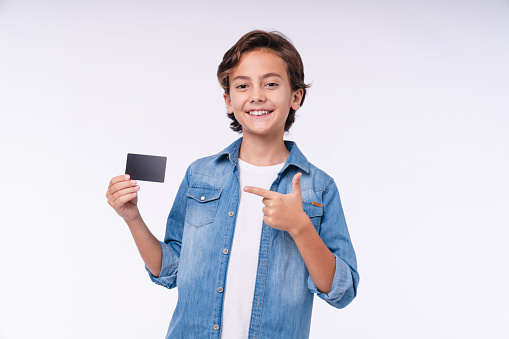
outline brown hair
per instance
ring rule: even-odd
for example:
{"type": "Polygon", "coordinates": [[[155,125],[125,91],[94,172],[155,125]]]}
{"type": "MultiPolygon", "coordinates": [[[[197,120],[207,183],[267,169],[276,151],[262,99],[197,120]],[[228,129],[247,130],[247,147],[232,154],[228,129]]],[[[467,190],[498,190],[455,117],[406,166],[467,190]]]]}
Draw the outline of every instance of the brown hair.
{"type": "MultiPolygon", "coordinates": [[[[259,30],[253,30],[240,38],[238,42],[234,45],[225,53],[222,61],[218,67],[217,76],[220,84],[228,96],[230,92],[229,76],[238,65],[243,54],[256,49],[265,49],[278,55],[285,63],[292,91],[300,89],[304,90],[300,105],[303,104],[306,94],[306,89],[310,86],[304,83],[304,67],[300,55],[289,39],[281,33],[276,31],[270,32],[259,30]]],[[[237,132],[242,132],[242,127],[235,117],[233,113],[229,114],[226,114],[232,121],[230,125],[231,129],[237,132]]],[[[295,111],[291,108],[283,130],[288,131],[295,120],[295,111]]]]}

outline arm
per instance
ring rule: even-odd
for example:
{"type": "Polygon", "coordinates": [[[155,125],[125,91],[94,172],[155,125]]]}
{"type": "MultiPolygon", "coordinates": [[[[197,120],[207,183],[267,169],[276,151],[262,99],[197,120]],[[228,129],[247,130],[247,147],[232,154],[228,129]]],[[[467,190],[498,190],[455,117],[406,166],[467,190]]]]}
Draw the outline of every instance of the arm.
{"type": "Polygon", "coordinates": [[[122,217],[127,224],[132,234],[140,254],[146,265],[154,275],[159,276],[161,264],[161,248],[158,241],[145,224],[141,216],[137,206],[137,192],[140,188],[135,180],[130,180],[129,175],[121,175],[111,179],[106,195],[109,205],[113,207],[118,214],[122,217]]]}
{"type": "Polygon", "coordinates": [[[342,308],[346,306],[355,298],[359,281],[359,275],[357,271],[357,265],[356,256],[352,245],[344,215],[338,189],[332,180],[324,192],[322,200],[323,208],[323,213],[320,226],[320,237],[335,257],[336,261],[336,266],[331,291],[326,294],[319,291],[312,275],[308,280],[308,286],[311,292],[317,293],[317,295],[331,305],[337,308],[342,308]]]}
{"type": "Polygon", "coordinates": [[[356,259],[346,226],[338,191],[332,180],[324,195],[324,212],[319,235],[304,211],[302,207],[302,198],[300,186],[301,172],[294,176],[292,183],[292,192],[288,194],[282,194],[255,187],[244,187],[245,191],[262,196],[265,207],[263,209],[265,223],[275,228],[288,232],[293,238],[305,263],[310,275],[308,283],[311,292],[315,293],[334,307],[341,308],[346,306],[356,296],[356,288],[359,280],[356,268],[356,259]]]}
{"type": "Polygon", "coordinates": [[[328,294],[331,290],[336,267],[336,259],[333,253],[327,247],[316,231],[308,216],[305,214],[301,216],[290,234],[294,240],[307,268],[310,275],[319,292],[328,294]]]}
{"type": "Polygon", "coordinates": [[[161,271],[162,253],[160,243],[147,227],[140,214],[140,217],[134,220],[125,220],[128,226],[134,239],[139,252],[146,266],[150,271],[154,277],[158,277],[161,271]]]}

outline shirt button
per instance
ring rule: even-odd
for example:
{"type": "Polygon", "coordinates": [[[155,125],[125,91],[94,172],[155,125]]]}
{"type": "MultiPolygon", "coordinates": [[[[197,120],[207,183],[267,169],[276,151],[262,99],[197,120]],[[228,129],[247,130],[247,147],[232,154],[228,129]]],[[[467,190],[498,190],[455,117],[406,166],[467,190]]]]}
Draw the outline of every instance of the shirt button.
{"type": "Polygon", "coordinates": [[[223,292],[223,288],[222,287],[218,287],[217,290],[220,294],[221,293],[223,292]]]}
{"type": "Polygon", "coordinates": [[[204,196],[203,196],[199,199],[202,201],[203,201],[207,198],[204,196]]]}
{"type": "Polygon", "coordinates": [[[228,249],[224,248],[226,249],[223,249],[223,254],[226,254],[224,255],[228,254],[228,249]]]}
{"type": "Polygon", "coordinates": [[[213,328],[215,331],[219,330],[219,324],[218,326],[217,324],[213,326],[213,328]]]}
{"type": "Polygon", "coordinates": [[[230,211],[228,215],[231,217],[235,214],[234,213],[233,211],[230,211]]]}

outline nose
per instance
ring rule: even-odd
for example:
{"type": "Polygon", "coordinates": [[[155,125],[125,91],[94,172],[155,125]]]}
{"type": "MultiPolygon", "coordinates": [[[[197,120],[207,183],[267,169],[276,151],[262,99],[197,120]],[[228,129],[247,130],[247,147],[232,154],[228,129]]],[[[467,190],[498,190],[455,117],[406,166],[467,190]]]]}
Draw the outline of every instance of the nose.
{"type": "Polygon", "coordinates": [[[252,102],[261,102],[265,101],[265,96],[262,89],[258,86],[253,86],[252,88],[250,100],[252,102]]]}

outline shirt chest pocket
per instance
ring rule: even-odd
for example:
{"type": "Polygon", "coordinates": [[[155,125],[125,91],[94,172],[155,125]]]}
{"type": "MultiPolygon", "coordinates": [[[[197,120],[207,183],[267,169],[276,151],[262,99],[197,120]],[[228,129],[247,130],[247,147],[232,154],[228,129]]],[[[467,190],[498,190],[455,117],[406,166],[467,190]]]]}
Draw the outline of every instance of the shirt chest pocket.
{"type": "Polygon", "coordinates": [[[323,214],[323,208],[321,204],[319,203],[314,202],[312,203],[308,203],[304,202],[303,204],[303,208],[305,212],[312,222],[314,226],[318,233],[320,230],[320,226],[321,218],[323,214]]]}
{"type": "Polygon", "coordinates": [[[186,222],[197,228],[207,225],[214,222],[222,189],[211,187],[190,187],[187,193],[188,199],[186,213],[186,222]]]}
{"type": "Polygon", "coordinates": [[[317,232],[321,231],[320,230],[320,226],[321,220],[323,213],[323,209],[321,191],[316,191],[312,189],[307,189],[302,191],[303,207],[304,212],[305,212],[312,222],[317,232]]]}

